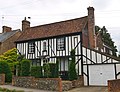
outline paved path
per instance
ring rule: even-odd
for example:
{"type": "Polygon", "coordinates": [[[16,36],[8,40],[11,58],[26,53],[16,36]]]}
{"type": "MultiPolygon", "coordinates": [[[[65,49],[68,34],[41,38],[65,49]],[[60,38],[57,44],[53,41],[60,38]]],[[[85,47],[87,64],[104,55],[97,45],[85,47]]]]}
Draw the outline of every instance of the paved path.
{"type": "Polygon", "coordinates": [[[76,88],[69,91],[67,92],[108,92],[107,87],[83,87],[79,88],[76,88]]]}
{"type": "MultiPolygon", "coordinates": [[[[107,87],[81,87],[79,88],[75,88],[71,90],[67,91],[64,92],[108,92],[107,87]]],[[[11,86],[13,85],[0,85],[0,87],[5,88],[11,89],[11,90],[15,89],[18,90],[22,90],[26,92],[56,92],[54,91],[48,91],[35,89],[26,88],[11,86]]]]}
{"type": "Polygon", "coordinates": [[[26,88],[13,86],[11,85],[0,85],[0,87],[5,88],[12,90],[14,89],[19,90],[21,90],[27,92],[54,92],[52,91],[48,91],[35,89],[26,88]]]}

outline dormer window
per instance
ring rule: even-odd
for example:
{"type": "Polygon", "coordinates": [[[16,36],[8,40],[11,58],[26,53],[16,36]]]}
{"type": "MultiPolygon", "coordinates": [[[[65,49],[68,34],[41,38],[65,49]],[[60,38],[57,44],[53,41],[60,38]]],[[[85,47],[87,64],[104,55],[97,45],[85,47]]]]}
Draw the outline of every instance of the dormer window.
{"type": "Polygon", "coordinates": [[[65,38],[64,37],[62,38],[58,38],[57,41],[57,50],[65,50],[65,38]]]}
{"type": "Polygon", "coordinates": [[[30,54],[34,54],[35,52],[35,42],[29,42],[28,45],[28,53],[30,54]]]}

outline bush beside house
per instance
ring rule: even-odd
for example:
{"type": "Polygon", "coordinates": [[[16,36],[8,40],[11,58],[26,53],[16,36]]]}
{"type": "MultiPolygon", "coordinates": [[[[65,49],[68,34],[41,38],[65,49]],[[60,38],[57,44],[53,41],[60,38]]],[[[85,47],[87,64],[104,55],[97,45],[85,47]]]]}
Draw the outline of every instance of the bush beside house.
{"type": "Polygon", "coordinates": [[[0,61],[0,74],[5,74],[5,82],[11,82],[12,80],[12,73],[10,67],[6,61],[0,61]]]}
{"type": "Polygon", "coordinates": [[[71,58],[72,60],[70,62],[68,75],[69,76],[69,80],[73,80],[77,79],[77,75],[75,67],[75,50],[72,50],[71,53],[71,58]]]}
{"type": "Polygon", "coordinates": [[[31,69],[31,76],[34,76],[36,78],[42,78],[43,76],[42,70],[42,66],[32,66],[31,69]]]}
{"type": "Polygon", "coordinates": [[[30,61],[26,59],[23,59],[21,63],[21,76],[30,76],[30,61]]]}

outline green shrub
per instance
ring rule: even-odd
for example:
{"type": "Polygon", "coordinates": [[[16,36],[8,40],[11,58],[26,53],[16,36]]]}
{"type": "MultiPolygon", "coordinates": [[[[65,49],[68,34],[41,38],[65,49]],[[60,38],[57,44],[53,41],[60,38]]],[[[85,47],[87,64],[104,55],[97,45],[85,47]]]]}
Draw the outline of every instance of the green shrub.
{"type": "Polygon", "coordinates": [[[29,76],[30,74],[30,61],[26,59],[23,59],[21,63],[21,76],[29,76]]]}
{"type": "Polygon", "coordinates": [[[40,66],[32,66],[31,69],[31,76],[33,76],[37,78],[42,78],[43,76],[42,71],[42,67],[40,66]]]}
{"type": "Polygon", "coordinates": [[[76,63],[75,65],[75,50],[72,50],[71,52],[71,56],[72,60],[70,62],[68,75],[69,76],[69,80],[73,80],[77,79],[77,75],[75,67],[76,63]]]}
{"type": "Polygon", "coordinates": [[[50,69],[50,76],[51,78],[55,78],[56,76],[56,71],[55,73],[56,65],[55,63],[49,63],[50,69]]]}
{"type": "Polygon", "coordinates": [[[44,77],[46,77],[49,78],[47,77],[51,78],[55,78],[59,77],[58,66],[59,68],[58,64],[58,60],[57,59],[56,63],[48,63],[43,65],[44,73],[44,77]]]}
{"type": "Polygon", "coordinates": [[[5,82],[11,82],[12,80],[12,73],[10,69],[10,67],[6,61],[0,61],[0,74],[4,73],[5,75],[5,82]]]}
{"type": "Polygon", "coordinates": [[[50,67],[49,63],[43,65],[44,72],[44,76],[45,78],[49,78],[51,76],[50,67]]]}
{"type": "Polygon", "coordinates": [[[58,78],[59,76],[59,60],[57,58],[56,62],[55,73],[55,78],[58,78]]]}

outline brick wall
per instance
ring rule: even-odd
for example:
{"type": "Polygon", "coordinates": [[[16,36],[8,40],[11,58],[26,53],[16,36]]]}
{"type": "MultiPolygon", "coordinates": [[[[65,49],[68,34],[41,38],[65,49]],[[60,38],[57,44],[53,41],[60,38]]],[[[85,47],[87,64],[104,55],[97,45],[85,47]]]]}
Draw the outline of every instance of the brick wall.
{"type": "Polygon", "coordinates": [[[13,76],[12,83],[13,86],[23,87],[28,88],[32,88],[45,90],[49,90],[62,92],[63,91],[67,91],[73,88],[73,87],[76,88],[74,87],[79,87],[83,86],[83,78],[81,75],[80,78],[78,80],[72,81],[62,81],[61,78],[41,78],[27,77],[21,77],[13,76]]]}
{"type": "Polygon", "coordinates": [[[15,86],[28,88],[32,88],[45,90],[49,90],[63,92],[61,91],[62,89],[61,78],[41,78],[27,77],[20,77],[14,76],[12,80],[12,85],[15,86]]]}
{"type": "Polygon", "coordinates": [[[91,7],[86,8],[88,9],[88,30],[89,40],[89,44],[90,48],[95,48],[95,41],[94,37],[95,33],[94,35],[95,31],[94,33],[95,29],[95,24],[94,13],[94,9],[95,8],[91,7]]]}
{"type": "Polygon", "coordinates": [[[5,83],[5,74],[0,74],[0,85],[4,85],[5,83]]]}
{"type": "Polygon", "coordinates": [[[84,86],[84,80],[83,76],[79,76],[79,79],[77,80],[72,81],[73,88],[74,87],[79,87],[84,86]]]}
{"type": "Polygon", "coordinates": [[[120,92],[120,79],[116,79],[118,80],[108,80],[108,92],[120,92]]]}
{"type": "Polygon", "coordinates": [[[14,43],[18,38],[20,36],[21,32],[18,32],[11,37],[0,44],[0,54],[2,54],[7,51],[11,49],[16,47],[15,43],[14,43]]]}

